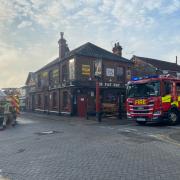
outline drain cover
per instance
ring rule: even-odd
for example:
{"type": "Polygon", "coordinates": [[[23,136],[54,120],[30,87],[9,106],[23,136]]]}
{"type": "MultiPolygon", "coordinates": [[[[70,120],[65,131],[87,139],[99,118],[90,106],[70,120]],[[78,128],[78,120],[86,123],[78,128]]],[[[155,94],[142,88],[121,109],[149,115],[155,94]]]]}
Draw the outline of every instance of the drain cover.
{"type": "Polygon", "coordinates": [[[16,152],[19,153],[21,153],[25,151],[25,149],[20,149],[16,152]]]}
{"type": "Polygon", "coordinates": [[[61,133],[58,131],[54,131],[50,130],[52,131],[48,131],[38,132],[34,134],[41,135],[48,135],[52,134],[61,133]]]}

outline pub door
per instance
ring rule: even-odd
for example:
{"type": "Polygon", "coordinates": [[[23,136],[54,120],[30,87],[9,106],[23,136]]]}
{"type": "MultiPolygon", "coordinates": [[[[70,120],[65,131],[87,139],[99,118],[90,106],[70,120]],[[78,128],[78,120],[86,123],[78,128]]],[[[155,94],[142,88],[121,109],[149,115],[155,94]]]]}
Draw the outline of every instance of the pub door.
{"type": "Polygon", "coordinates": [[[79,95],[77,98],[77,102],[78,116],[82,117],[86,117],[87,109],[87,96],[83,95],[79,95]]]}

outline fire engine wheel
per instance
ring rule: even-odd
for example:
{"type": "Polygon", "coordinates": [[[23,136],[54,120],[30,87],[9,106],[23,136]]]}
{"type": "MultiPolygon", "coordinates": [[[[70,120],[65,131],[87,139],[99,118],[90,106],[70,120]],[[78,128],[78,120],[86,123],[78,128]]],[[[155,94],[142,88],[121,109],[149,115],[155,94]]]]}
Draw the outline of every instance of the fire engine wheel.
{"type": "Polygon", "coordinates": [[[178,112],[174,110],[170,110],[168,114],[169,123],[170,125],[174,125],[177,124],[178,120],[178,112]]]}
{"type": "Polygon", "coordinates": [[[145,125],[146,123],[146,121],[137,121],[136,120],[137,124],[141,125],[145,125]]]}

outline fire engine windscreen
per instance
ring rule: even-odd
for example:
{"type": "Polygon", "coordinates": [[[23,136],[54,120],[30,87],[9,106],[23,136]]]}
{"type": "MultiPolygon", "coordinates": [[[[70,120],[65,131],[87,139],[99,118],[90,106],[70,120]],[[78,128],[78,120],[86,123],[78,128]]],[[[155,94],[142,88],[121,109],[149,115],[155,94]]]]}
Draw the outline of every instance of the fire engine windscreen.
{"type": "Polygon", "coordinates": [[[144,83],[137,83],[129,84],[127,87],[127,94],[128,98],[132,98],[139,97],[141,98],[146,97],[159,96],[160,94],[160,82],[158,81],[150,81],[152,82],[144,83]]]}

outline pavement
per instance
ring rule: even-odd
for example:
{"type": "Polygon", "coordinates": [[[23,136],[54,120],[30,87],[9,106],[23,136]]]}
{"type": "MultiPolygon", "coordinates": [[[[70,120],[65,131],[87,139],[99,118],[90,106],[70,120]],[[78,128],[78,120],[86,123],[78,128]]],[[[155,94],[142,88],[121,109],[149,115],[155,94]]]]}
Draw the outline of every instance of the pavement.
{"type": "Polygon", "coordinates": [[[180,125],[175,126],[171,126],[156,124],[151,124],[144,126],[140,126],[133,122],[125,119],[119,120],[111,118],[103,119],[102,123],[98,123],[93,118],[88,120],[76,117],[67,117],[28,113],[23,113],[18,119],[18,125],[14,127],[9,127],[4,131],[0,131],[0,180],[78,180],[167,180],[180,180],[180,125]]]}

